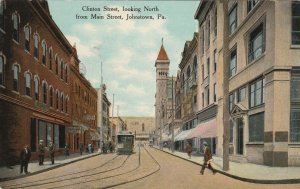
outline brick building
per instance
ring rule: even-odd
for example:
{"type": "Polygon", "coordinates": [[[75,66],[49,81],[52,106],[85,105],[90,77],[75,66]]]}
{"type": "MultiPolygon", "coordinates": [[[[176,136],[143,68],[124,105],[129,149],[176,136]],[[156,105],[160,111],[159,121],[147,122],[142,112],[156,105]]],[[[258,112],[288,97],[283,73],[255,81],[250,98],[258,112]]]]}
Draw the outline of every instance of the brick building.
{"type": "MultiPolygon", "coordinates": [[[[19,153],[26,143],[29,145],[32,151],[32,159],[36,158],[38,141],[43,140],[46,146],[51,140],[56,146],[57,153],[61,153],[66,143],[71,143],[71,152],[75,150],[74,146],[74,136],[71,127],[73,123],[72,118],[73,108],[70,101],[73,97],[72,84],[71,79],[78,77],[80,78],[80,86],[87,82],[75,73],[74,68],[78,67],[79,62],[76,54],[76,50],[70,44],[52,19],[48,7],[47,1],[14,1],[0,0],[0,124],[0,164],[10,164],[18,162],[19,153]],[[71,71],[76,77],[70,75],[71,71]]],[[[91,97],[95,102],[97,97],[93,90],[88,87],[82,89],[87,90],[92,93],[91,97]]]]}

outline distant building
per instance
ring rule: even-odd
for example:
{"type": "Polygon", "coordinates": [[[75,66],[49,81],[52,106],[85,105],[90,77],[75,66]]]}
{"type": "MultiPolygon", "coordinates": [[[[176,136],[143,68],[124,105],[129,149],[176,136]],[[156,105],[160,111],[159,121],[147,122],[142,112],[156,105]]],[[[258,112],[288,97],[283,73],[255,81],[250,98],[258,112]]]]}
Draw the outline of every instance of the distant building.
{"type": "Polygon", "coordinates": [[[138,141],[149,141],[149,137],[151,133],[154,129],[155,128],[154,119],[155,121],[154,117],[123,117],[122,115],[122,121],[123,119],[126,126],[126,131],[130,132],[135,135],[135,140],[138,141]]]}

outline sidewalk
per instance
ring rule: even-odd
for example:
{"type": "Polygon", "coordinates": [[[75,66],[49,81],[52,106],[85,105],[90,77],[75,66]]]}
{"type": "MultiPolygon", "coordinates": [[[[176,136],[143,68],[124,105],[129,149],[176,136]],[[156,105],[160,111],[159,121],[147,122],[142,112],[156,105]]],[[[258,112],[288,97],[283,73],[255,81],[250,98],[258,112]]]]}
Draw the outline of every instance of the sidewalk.
{"type": "Polygon", "coordinates": [[[55,162],[53,166],[51,163],[50,158],[45,158],[44,163],[44,165],[40,166],[39,165],[37,160],[33,161],[32,161],[28,164],[28,168],[29,174],[20,174],[20,165],[16,165],[11,167],[0,167],[0,181],[10,180],[23,177],[40,173],[49,170],[63,166],[81,160],[95,156],[99,155],[101,153],[97,152],[91,154],[83,153],[83,155],[78,154],[80,153],[70,154],[70,156],[63,156],[65,155],[55,157],[55,162]]]}
{"type": "MultiPolygon", "coordinates": [[[[223,163],[223,158],[219,157],[213,156],[213,160],[212,165],[218,172],[227,176],[240,180],[248,182],[267,184],[281,184],[300,183],[300,167],[272,167],[261,165],[249,163],[242,163],[234,162],[230,161],[230,171],[222,171],[223,163]]],[[[189,160],[187,153],[176,151],[173,153],[167,148],[163,148],[162,152],[163,151],[170,154],[202,166],[203,160],[203,156],[193,155],[189,160]]],[[[159,150],[161,150],[157,147],[153,147],[159,150]]],[[[211,170],[207,170],[204,172],[208,172],[211,170]]],[[[200,172],[200,166],[199,169],[200,172]]]]}

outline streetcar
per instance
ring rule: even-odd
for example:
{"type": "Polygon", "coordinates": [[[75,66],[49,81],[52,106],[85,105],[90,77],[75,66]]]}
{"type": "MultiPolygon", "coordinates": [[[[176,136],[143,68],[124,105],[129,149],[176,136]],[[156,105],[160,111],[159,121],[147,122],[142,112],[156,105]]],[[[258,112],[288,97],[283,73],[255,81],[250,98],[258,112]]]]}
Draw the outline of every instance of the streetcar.
{"type": "Polygon", "coordinates": [[[133,153],[134,143],[134,135],[132,133],[126,132],[121,132],[117,134],[117,153],[122,154],[129,154],[133,153]]]}

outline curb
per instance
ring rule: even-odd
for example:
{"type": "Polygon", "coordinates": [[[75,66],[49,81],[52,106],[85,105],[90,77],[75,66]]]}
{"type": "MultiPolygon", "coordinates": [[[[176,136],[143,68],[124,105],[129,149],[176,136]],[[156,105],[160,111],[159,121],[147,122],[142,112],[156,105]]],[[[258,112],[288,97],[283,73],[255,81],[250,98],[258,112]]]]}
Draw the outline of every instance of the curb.
{"type": "Polygon", "coordinates": [[[10,177],[0,178],[0,182],[9,181],[9,180],[13,180],[26,177],[42,173],[48,171],[67,165],[83,160],[102,154],[103,153],[95,153],[95,154],[81,158],[80,159],[72,160],[72,161],[61,164],[51,167],[47,168],[34,172],[33,172],[29,174],[21,175],[13,177],[10,177]]]}
{"type": "MultiPolygon", "coordinates": [[[[221,170],[215,169],[217,172],[226,176],[233,178],[237,180],[239,180],[251,183],[262,184],[298,184],[300,183],[300,179],[290,179],[272,180],[264,180],[254,179],[242,177],[235,175],[231,174],[221,170]]],[[[178,158],[188,161],[197,165],[198,165],[202,166],[203,164],[198,163],[182,157],[178,156],[174,154],[160,149],[155,147],[152,147],[155,149],[166,153],[178,158]]]]}

